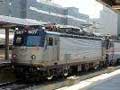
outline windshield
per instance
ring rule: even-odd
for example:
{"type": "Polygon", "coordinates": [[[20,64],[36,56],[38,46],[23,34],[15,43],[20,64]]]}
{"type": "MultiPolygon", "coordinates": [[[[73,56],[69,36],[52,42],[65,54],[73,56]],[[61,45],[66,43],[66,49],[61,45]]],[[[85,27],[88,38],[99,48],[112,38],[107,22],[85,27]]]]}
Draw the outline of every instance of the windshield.
{"type": "Polygon", "coordinates": [[[13,44],[16,46],[23,46],[24,44],[24,38],[20,35],[16,36],[16,34],[14,40],[13,44]]]}
{"type": "Polygon", "coordinates": [[[32,29],[34,30],[27,30],[29,31],[21,30],[17,30],[15,33],[14,40],[14,44],[13,42],[14,46],[29,46],[27,47],[37,46],[44,47],[45,38],[46,34],[46,31],[45,33],[43,29],[34,29],[36,30],[32,29]]]}
{"type": "Polygon", "coordinates": [[[29,46],[41,46],[42,44],[42,42],[40,41],[42,41],[40,36],[29,36],[27,37],[27,41],[26,45],[29,46]]]}
{"type": "Polygon", "coordinates": [[[43,47],[44,45],[44,38],[42,36],[38,36],[31,35],[27,36],[23,36],[25,37],[19,36],[15,36],[14,43],[15,46],[26,46],[30,47],[35,46],[39,46],[43,47]]]}
{"type": "Polygon", "coordinates": [[[27,47],[38,46],[43,47],[44,45],[45,40],[45,36],[43,35],[18,35],[16,34],[14,38],[14,44],[13,42],[14,46],[29,46],[27,47]]]}

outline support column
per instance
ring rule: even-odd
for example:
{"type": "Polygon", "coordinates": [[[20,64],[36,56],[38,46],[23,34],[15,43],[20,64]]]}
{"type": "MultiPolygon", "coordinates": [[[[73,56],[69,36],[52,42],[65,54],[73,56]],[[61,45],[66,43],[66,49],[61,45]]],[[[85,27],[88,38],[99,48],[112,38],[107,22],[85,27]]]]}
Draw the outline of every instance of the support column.
{"type": "Polygon", "coordinates": [[[9,60],[9,28],[5,28],[5,60],[9,60]]]}

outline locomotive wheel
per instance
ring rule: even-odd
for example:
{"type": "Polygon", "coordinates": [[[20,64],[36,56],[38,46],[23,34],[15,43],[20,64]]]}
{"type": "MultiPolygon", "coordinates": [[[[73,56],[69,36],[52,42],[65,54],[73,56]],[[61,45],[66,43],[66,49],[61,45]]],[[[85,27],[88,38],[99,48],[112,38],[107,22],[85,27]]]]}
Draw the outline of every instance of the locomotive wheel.
{"type": "Polygon", "coordinates": [[[52,80],[54,76],[53,71],[54,70],[48,70],[48,74],[46,78],[48,79],[46,80],[52,80]]]}
{"type": "Polygon", "coordinates": [[[94,68],[94,70],[98,70],[99,69],[99,65],[95,65],[94,68]]]}
{"type": "Polygon", "coordinates": [[[89,64],[85,64],[85,71],[86,73],[89,69],[89,64]]]}
{"type": "Polygon", "coordinates": [[[53,79],[53,75],[49,76],[48,75],[47,80],[52,80],[53,79]]]}
{"type": "Polygon", "coordinates": [[[63,74],[65,78],[66,77],[68,76],[68,70],[64,70],[63,74]]]}
{"type": "Polygon", "coordinates": [[[68,75],[67,71],[65,74],[64,72],[64,77],[67,77],[68,75]]]}

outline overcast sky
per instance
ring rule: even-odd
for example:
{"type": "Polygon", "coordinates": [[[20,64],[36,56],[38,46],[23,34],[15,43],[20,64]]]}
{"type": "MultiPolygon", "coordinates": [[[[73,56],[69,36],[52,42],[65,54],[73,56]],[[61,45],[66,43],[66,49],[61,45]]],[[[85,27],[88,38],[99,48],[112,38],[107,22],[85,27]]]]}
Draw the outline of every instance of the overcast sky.
{"type": "Polygon", "coordinates": [[[90,16],[90,18],[99,18],[100,12],[103,8],[103,6],[99,3],[95,1],[97,0],[53,0],[53,2],[61,5],[64,7],[69,7],[73,6],[79,8],[80,12],[86,14],[90,16]]]}

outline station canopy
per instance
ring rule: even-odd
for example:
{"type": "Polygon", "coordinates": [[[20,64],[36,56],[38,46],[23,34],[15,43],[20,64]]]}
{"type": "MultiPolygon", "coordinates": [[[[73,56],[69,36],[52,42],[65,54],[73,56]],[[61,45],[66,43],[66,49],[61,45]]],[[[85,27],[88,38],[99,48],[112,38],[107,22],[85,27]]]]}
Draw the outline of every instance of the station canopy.
{"type": "Polygon", "coordinates": [[[43,22],[42,22],[30,19],[24,19],[18,18],[7,16],[0,15],[0,28],[8,28],[6,27],[10,28],[14,26],[28,25],[42,25],[47,23],[43,22]]]}

